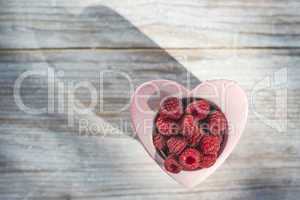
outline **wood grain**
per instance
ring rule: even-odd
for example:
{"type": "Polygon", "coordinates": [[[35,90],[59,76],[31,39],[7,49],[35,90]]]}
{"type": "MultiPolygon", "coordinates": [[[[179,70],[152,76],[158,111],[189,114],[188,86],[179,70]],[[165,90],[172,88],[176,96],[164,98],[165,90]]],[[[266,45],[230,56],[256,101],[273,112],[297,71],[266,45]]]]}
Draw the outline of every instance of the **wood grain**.
{"type": "MultiPolygon", "coordinates": [[[[253,95],[252,110],[273,119],[277,107],[281,109],[282,105],[275,105],[277,86],[271,82],[258,91],[254,92],[256,87],[267,78],[273,79],[280,70],[287,70],[288,83],[284,83],[288,91],[288,116],[290,120],[290,126],[297,127],[299,122],[298,118],[300,109],[298,101],[299,89],[299,71],[297,64],[300,58],[299,51],[281,50],[272,51],[268,50],[241,50],[237,52],[232,50],[177,50],[166,52],[162,50],[115,50],[111,51],[95,50],[67,50],[69,51],[14,52],[0,53],[1,87],[0,91],[2,95],[1,116],[5,119],[10,118],[26,122],[30,116],[21,115],[21,110],[16,105],[13,95],[14,85],[17,78],[27,71],[38,71],[47,73],[47,69],[51,68],[58,74],[64,74],[56,79],[61,81],[66,89],[60,91],[57,84],[54,85],[55,93],[52,98],[48,97],[49,84],[46,76],[31,76],[25,79],[22,85],[21,92],[22,99],[28,107],[39,108],[47,107],[50,100],[54,102],[54,110],[53,114],[68,114],[68,106],[72,104],[68,98],[68,86],[74,88],[76,84],[80,84],[88,81],[98,92],[97,104],[94,110],[98,116],[112,123],[120,124],[124,122],[128,127],[127,134],[131,134],[128,106],[134,88],[144,82],[155,79],[169,79],[178,81],[187,87],[193,87],[201,80],[226,78],[236,80],[246,91],[250,100],[253,95]],[[58,107],[61,103],[58,93],[62,92],[65,112],[59,113],[58,107]],[[194,75],[189,75],[188,71],[192,71],[194,75]],[[104,109],[99,108],[102,102],[104,109]],[[127,108],[122,112],[123,107],[127,108]],[[102,88],[99,83],[103,83],[102,88]],[[129,89],[132,84],[132,90],[129,89]]],[[[87,89],[78,89],[75,96],[85,105],[89,105],[91,97],[87,89]]],[[[55,115],[53,127],[61,127],[61,116],[55,121],[55,115]]],[[[38,123],[42,125],[48,126],[48,123],[38,123]]],[[[28,125],[33,123],[28,120],[28,125]]],[[[47,120],[46,117],[39,120],[47,120]]],[[[283,76],[286,74],[278,74],[283,76]]]]}
{"type": "Polygon", "coordinates": [[[75,0],[52,1],[44,0],[10,0],[1,3],[0,15],[0,46],[7,49],[26,48],[147,48],[157,48],[158,44],[163,48],[280,48],[284,47],[293,48],[299,48],[300,35],[299,14],[300,5],[298,1],[277,1],[273,0],[261,1],[198,1],[194,0],[187,2],[180,0],[167,2],[160,0],[150,1],[144,0],[136,2],[130,1],[109,1],[91,0],[87,1],[75,0]],[[147,37],[141,35],[140,31],[144,33],[147,37]]]}
{"type": "MultiPolygon", "coordinates": [[[[246,199],[298,200],[300,195],[300,134],[300,84],[299,15],[300,3],[295,0],[240,1],[236,0],[222,1],[175,0],[168,2],[160,0],[147,1],[87,0],[9,0],[0,2],[0,200],[14,200],[129,199],[235,199],[246,199]],[[192,190],[184,189],[164,174],[150,158],[135,138],[131,129],[127,105],[133,92],[129,90],[130,82],[134,88],[146,81],[161,78],[173,80],[191,88],[201,81],[220,78],[236,80],[245,90],[251,103],[247,126],[239,145],[221,168],[203,183],[192,190]],[[72,89],[76,84],[90,82],[99,94],[96,107],[88,114],[72,114],[72,89]],[[32,108],[43,108],[53,104],[54,109],[39,115],[28,114],[17,106],[14,96],[14,87],[17,79],[27,71],[45,73],[50,69],[55,70],[54,99],[48,97],[49,84],[46,75],[28,76],[21,85],[21,97],[25,104],[32,108]],[[89,129],[80,130],[81,119],[89,121],[89,129]],[[281,114],[286,112],[287,127],[283,127],[286,119],[281,114]],[[106,126],[94,130],[94,124],[106,126]],[[65,88],[58,86],[59,81],[65,88]]],[[[84,89],[77,89],[74,97],[87,107],[91,101],[90,93],[84,89]]]]}

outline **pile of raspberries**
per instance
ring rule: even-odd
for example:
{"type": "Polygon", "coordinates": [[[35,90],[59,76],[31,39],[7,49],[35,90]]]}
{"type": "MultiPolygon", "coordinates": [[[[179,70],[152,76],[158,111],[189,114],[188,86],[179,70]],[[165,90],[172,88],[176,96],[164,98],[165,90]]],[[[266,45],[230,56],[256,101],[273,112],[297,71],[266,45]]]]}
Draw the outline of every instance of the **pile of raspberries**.
{"type": "Polygon", "coordinates": [[[157,151],[164,159],[164,166],[167,171],[174,173],[178,173],[183,170],[190,171],[211,167],[216,161],[221,152],[221,148],[225,133],[227,132],[228,126],[225,116],[219,108],[214,104],[204,99],[194,99],[190,98],[180,99],[176,97],[168,97],[161,103],[159,111],[155,120],[155,128],[153,136],[153,143],[157,151]]]}

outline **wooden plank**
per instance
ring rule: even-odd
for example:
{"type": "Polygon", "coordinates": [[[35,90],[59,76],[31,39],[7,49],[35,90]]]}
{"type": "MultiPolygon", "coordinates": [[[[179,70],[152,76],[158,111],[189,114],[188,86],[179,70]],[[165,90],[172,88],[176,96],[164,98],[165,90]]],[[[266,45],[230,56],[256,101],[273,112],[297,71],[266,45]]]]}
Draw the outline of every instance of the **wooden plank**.
{"type": "Polygon", "coordinates": [[[2,198],[9,199],[66,199],[133,199],[151,199],[155,198],[166,199],[199,198],[214,199],[221,195],[223,199],[251,199],[256,197],[273,199],[278,196],[283,199],[296,200],[299,195],[300,182],[299,177],[299,152],[286,151],[288,145],[299,151],[299,144],[279,140],[275,143],[266,143],[262,146],[264,139],[258,136],[255,142],[243,139],[241,143],[223,166],[213,175],[202,184],[191,191],[185,189],[178,185],[160,170],[158,166],[151,160],[138,142],[129,138],[117,139],[97,137],[80,137],[67,135],[63,133],[40,129],[24,128],[18,129],[2,130],[0,140],[1,145],[0,168],[1,173],[0,192],[2,198]]]}
{"type": "MultiPolygon", "coordinates": [[[[266,50],[245,50],[236,52],[232,50],[177,50],[166,52],[162,50],[123,50],[113,51],[93,50],[89,51],[75,50],[68,51],[14,52],[1,52],[0,57],[0,78],[1,110],[0,114],[3,121],[25,123],[30,126],[34,126],[34,120],[38,120],[40,126],[51,127],[57,129],[61,128],[65,131],[66,117],[60,116],[58,108],[61,103],[58,99],[59,93],[63,94],[65,112],[60,113],[68,115],[68,108],[71,104],[68,98],[67,86],[86,82],[90,82],[97,91],[98,95],[102,90],[102,96],[97,98],[97,105],[94,109],[98,116],[118,126],[127,126],[126,134],[131,134],[128,109],[120,110],[128,105],[132,92],[129,88],[130,82],[134,89],[142,83],[150,80],[163,78],[178,81],[186,86],[195,86],[201,80],[224,78],[237,81],[246,91],[249,98],[253,95],[253,111],[272,119],[275,112],[276,87],[265,85],[265,89],[252,94],[257,85],[268,77],[273,80],[276,75],[283,70],[287,69],[288,101],[288,108],[289,126],[296,128],[299,124],[299,69],[297,65],[300,59],[298,50],[278,50],[274,51],[266,50]],[[65,86],[65,90],[59,90],[56,83],[53,101],[54,105],[54,111],[51,115],[33,116],[24,115],[16,105],[13,96],[13,89],[15,81],[20,75],[28,70],[46,72],[48,68],[52,68],[56,73],[65,86]],[[191,71],[193,75],[189,81],[187,71],[191,71]],[[102,80],[104,85],[101,90],[100,84],[102,80]],[[100,103],[103,103],[103,110],[99,107],[100,103]]],[[[25,79],[21,89],[22,99],[27,106],[35,108],[47,107],[49,103],[47,78],[43,76],[33,76],[25,79]]],[[[76,91],[76,97],[87,106],[90,102],[90,93],[85,89],[76,91]]],[[[257,116],[253,114],[249,116],[251,120],[255,120],[257,116]]],[[[279,104],[279,108],[283,107],[279,104]]]]}
{"type": "Polygon", "coordinates": [[[237,1],[233,0],[227,1],[190,1],[176,0],[168,2],[160,0],[151,1],[143,0],[138,2],[126,1],[107,1],[91,0],[87,1],[75,0],[52,1],[40,0],[10,0],[1,3],[0,12],[0,47],[9,49],[22,48],[158,48],[158,45],[164,48],[269,48],[273,47],[278,48],[286,47],[291,48],[298,48],[300,44],[300,35],[299,14],[300,4],[297,0],[283,1],[272,0],[264,1],[237,1]]]}

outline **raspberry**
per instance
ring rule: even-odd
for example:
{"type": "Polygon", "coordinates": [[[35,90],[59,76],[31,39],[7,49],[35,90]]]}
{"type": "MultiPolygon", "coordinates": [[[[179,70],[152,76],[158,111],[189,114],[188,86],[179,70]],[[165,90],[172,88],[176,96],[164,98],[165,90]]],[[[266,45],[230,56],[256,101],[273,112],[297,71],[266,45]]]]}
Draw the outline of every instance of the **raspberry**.
{"type": "Polygon", "coordinates": [[[201,141],[201,143],[200,147],[202,152],[207,155],[208,154],[213,154],[217,155],[220,148],[221,141],[220,137],[216,136],[204,136],[201,141]]]}
{"type": "Polygon", "coordinates": [[[195,134],[199,134],[200,131],[198,125],[197,126],[198,121],[191,115],[185,115],[182,120],[181,126],[183,135],[187,137],[189,137],[195,134]]]}
{"type": "Polygon", "coordinates": [[[164,135],[165,136],[175,135],[178,134],[179,130],[179,126],[175,121],[165,118],[160,115],[156,120],[156,126],[160,134],[164,135]]]}
{"type": "Polygon", "coordinates": [[[199,164],[199,167],[202,168],[208,168],[215,164],[217,157],[217,155],[216,154],[212,154],[210,155],[203,155],[201,160],[199,164]]]}
{"type": "Polygon", "coordinates": [[[186,170],[194,170],[198,168],[199,168],[199,164],[201,160],[201,153],[197,150],[193,148],[189,148],[185,150],[184,150],[182,154],[179,157],[179,162],[185,171],[186,170]]]}
{"type": "Polygon", "coordinates": [[[191,145],[192,146],[194,146],[198,144],[204,133],[204,131],[200,128],[198,126],[198,121],[194,116],[190,115],[185,115],[183,118],[181,125],[182,130],[182,134],[186,137],[188,141],[191,145]]]}
{"type": "Polygon", "coordinates": [[[183,106],[181,100],[175,97],[170,97],[168,98],[162,102],[160,110],[160,114],[168,118],[176,120],[180,118],[182,116],[183,112],[183,106]]]}
{"type": "Polygon", "coordinates": [[[192,137],[187,138],[187,142],[188,142],[190,146],[194,147],[198,145],[199,143],[200,145],[201,138],[204,136],[201,134],[195,134],[191,136],[192,137]]]}
{"type": "Polygon", "coordinates": [[[221,132],[225,130],[227,127],[227,121],[224,115],[221,111],[217,110],[209,116],[209,128],[210,132],[214,135],[221,135],[221,132]]]}
{"type": "Polygon", "coordinates": [[[171,155],[167,157],[164,162],[164,166],[166,170],[172,173],[179,173],[182,169],[182,167],[175,158],[175,156],[173,155],[171,155]]]}
{"type": "Polygon", "coordinates": [[[156,149],[161,150],[163,150],[166,146],[166,139],[164,138],[165,137],[159,134],[155,134],[157,135],[154,135],[153,139],[153,143],[156,148],[156,149]]]}
{"type": "Polygon", "coordinates": [[[186,113],[190,114],[197,117],[200,121],[201,120],[205,119],[208,115],[210,111],[210,104],[206,100],[200,99],[202,100],[195,101],[188,105],[186,109],[186,113]]]}
{"type": "Polygon", "coordinates": [[[187,144],[186,140],[183,137],[177,136],[173,137],[171,137],[167,142],[168,150],[169,148],[169,153],[175,154],[178,155],[184,150],[187,145],[187,144]]]}

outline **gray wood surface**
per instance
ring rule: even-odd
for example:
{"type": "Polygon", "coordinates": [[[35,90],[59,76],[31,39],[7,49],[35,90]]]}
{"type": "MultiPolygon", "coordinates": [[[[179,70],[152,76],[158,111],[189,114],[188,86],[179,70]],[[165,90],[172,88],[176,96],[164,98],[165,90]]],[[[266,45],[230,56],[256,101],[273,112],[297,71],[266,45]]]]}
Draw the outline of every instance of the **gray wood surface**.
{"type": "Polygon", "coordinates": [[[167,2],[162,0],[148,1],[149,0],[131,1],[65,0],[61,1],[55,0],[31,0],[27,1],[21,0],[1,1],[0,21],[1,35],[1,44],[3,48],[123,48],[144,47],[151,48],[156,47],[137,32],[132,24],[164,48],[199,48],[212,47],[217,48],[274,47],[280,48],[285,47],[299,47],[300,35],[299,13],[300,3],[296,0],[282,1],[278,0],[250,1],[238,1],[234,0],[224,1],[200,1],[194,0],[186,2],[177,0],[167,2]],[[118,12],[117,16],[114,11],[118,12]]]}
{"type": "MultiPolygon", "coordinates": [[[[300,195],[300,88],[299,11],[300,3],[296,1],[187,1],[177,0],[170,2],[158,1],[69,1],[8,0],[0,3],[0,200],[27,199],[65,200],[76,199],[245,199],[298,200],[300,195]],[[193,190],[184,189],[165,174],[150,158],[135,138],[130,126],[129,110],[119,110],[128,104],[131,94],[125,73],[135,88],[145,81],[162,78],[174,80],[191,87],[204,80],[220,78],[235,80],[244,88],[251,102],[248,123],[242,139],[230,157],[213,175],[193,190]],[[73,125],[69,125],[70,91],[59,88],[58,81],[66,86],[89,81],[103,97],[96,97],[103,104],[104,111],[98,105],[88,114],[74,114],[73,125]],[[53,102],[54,111],[37,115],[25,113],[17,106],[13,96],[15,82],[24,72],[33,71],[47,72],[50,67],[58,74],[54,87],[55,99],[48,100],[49,85],[45,76],[32,76],[24,80],[20,92],[25,104],[33,108],[42,108],[53,102]],[[105,125],[110,129],[98,129],[94,131],[81,131],[80,126],[81,120],[87,120],[90,124],[105,125]],[[285,128],[284,112],[288,123],[285,128]],[[103,78],[99,78],[103,72],[107,72],[103,78]],[[101,81],[105,87],[100,87],[101,81]]],[[[90,95],[84,90],[77,90],[76,97],[84,105],[90,104],[90,95]]]]}

